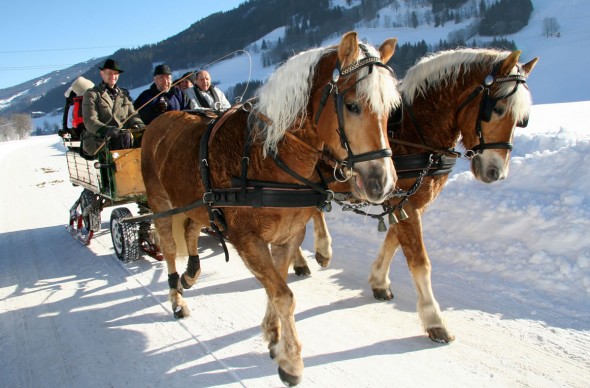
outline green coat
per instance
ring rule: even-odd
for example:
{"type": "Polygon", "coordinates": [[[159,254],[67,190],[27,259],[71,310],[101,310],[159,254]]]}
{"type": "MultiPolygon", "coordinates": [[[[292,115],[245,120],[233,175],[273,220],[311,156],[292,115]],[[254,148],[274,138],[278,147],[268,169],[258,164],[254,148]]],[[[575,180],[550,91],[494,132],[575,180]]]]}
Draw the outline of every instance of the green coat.
{"type": "Polygon", "coordinates": [[[144,127],[144,124],[135,110],[131,99],[127,90],[114,86],[119,90],[114,101],[106,90],[106,85],[102,83],[86,91],[84,95],[82,106],[82,113],[84,121],[85,130],[82,137],[84,151],[88,154],[93,155],[104,145],[104,133],[107,126],[113,126],[119,128],[144,127]]]}

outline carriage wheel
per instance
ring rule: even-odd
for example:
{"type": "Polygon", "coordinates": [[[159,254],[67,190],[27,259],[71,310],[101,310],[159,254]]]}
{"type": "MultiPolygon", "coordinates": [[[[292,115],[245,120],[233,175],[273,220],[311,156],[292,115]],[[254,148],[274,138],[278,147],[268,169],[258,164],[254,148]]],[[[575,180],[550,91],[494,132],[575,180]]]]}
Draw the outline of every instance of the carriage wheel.
{"type": "Polygon", "coordinates": [[[67,228],[71,235],[80,242],[85,245],[89,245],[94,233],[100,230],[101,226],[101,217],[102,203],[99,197],[91,191],[87,189],[84,189],[79,198],[70,210],[70,217],[69,224],[67,228]],[[78,207],[80,210],[78,213],[78,207]]]}
{"type": "Polygon", "coordinates": [[[131,216],[131,212],[126,208],[117,208],[111,213],[110,228],[112,240],[115,252],[119,259],[125,262],[133,261],[139,259],[139,242],[137,225],[129,223],[121,223],[121,219],[131,216]]]}
{"type": "Polygon", "coordinates": [[[80,199],[80,203],[81,213],[83,218],[84,226],[88,231],[98,232],[101,227],[101,203],[99,198],[91,190],[84,189],[81,195],[80,199]]]}

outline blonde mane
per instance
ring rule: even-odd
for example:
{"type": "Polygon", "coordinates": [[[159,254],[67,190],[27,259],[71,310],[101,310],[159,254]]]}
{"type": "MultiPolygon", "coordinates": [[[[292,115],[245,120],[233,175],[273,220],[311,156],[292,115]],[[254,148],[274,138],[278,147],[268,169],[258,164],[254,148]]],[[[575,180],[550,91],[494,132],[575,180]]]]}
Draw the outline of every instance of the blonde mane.
{"type": "MultiPolygon", "coordinates": [[[[295,126],[301,127],[306,120],[307,108],[315,70],[318,63],[324,56],[336,52],[335,46],[326,48],[317,48],[302,52],[290,58],[271,75],[268,80],[256,93],[257,98],[253,108],[268,117],[268,121],[260,122],[256,115],[250,115],[249,120],[256,120],[258,128],[263,129],[259,135],[264,141],[264,153],[275,153],[278,143],[284,136],[287,130],[295,126]]],[[[375,113],[380,114],[386,113],[400,104],[401,98],[397,88],[397,80],[385,70],[375,66],[370,76],[367,68],[362,68],[358,74],[359,79],[367,75],[367,77],[357,84],[357,96],[361,99],[365,99],[375,113]]],[[[375,48],[368,46],[369,55],[379,57],[379,53],[375,48]]],[[[365,55],[361,53],[357,59],[362,59],[365,55]]]]}
{"type": "MultiPolygon", "coordinates": [[[[462,49],[447,50],[434,53],[423,58],[415,65],[409,69],[399,88],[403,95],[404,99],[408,104],[412,104],[415,98],[419,96],[425,96],[430,89],[449,87],[456,83],[460,74],[466,75],[473,70],[492,69],[495,63],[503,60],[510,55],[510,51],[501,51],[489,49],[477,49],[466,48],[462,49]]],[[[528,116],[533,101],[527,87],[518,87],[518,91],[506,100],[506,107],[514,116],[517,122],[528,116]]],[[[515,87],[514,81],[501,84],[495,96],[505,96],[515,87]]],[[[510,74],[517,74],[519,69],[515,66],[510,74]]]]}

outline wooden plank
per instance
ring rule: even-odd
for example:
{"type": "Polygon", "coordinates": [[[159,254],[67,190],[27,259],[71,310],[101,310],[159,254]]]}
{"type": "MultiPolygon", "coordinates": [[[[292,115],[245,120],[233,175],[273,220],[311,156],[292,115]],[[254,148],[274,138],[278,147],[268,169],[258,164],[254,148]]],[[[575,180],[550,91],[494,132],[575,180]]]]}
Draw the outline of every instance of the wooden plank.
{"type": "Polygon", "coordinates": [[[145,194],[146,191],[141,172],[141,148],[135,148],[133,149],[128,149],[111,151],[111,155],[115,164],[116,169],[114,174],[115,180],[116,193],[117,197],[123,197],[133,195],[138,195],[145,194]]]}

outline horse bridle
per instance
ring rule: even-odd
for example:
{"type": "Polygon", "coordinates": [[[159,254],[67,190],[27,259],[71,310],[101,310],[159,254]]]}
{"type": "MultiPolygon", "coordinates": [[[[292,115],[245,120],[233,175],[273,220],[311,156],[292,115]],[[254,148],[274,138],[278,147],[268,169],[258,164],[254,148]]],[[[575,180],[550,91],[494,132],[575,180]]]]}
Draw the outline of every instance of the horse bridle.
{"type": "Polygon", "coordinates": [[[334,103],[338,121],[338,126],[337,131],[340,137],[341,146],[347,151],[348,157],[341,161],[334,160],[336,163],[335,169],[339,168],[341,177],[346,175],[342,173],[342,169],[348,167],[352,169],[355,163],[383,158],[387,158],[392,156],[391,148],[387,148],[355,155],[352,150],[344,128],[344,96],[352,90],[361,81],[370,75],[373,70],[373,66],[377,66],[385,68],[393,75],[393,71],[390,67],[383,63],[379,57],[370,56],[368,51],[364,44],[359,45],[365,54],[365,58],[361,59],[342,69],[339,59],[337,60],[332,76],[332,80],[325,86],[323,91],[315,118],[315,124],[317,125],[324,107],[329,96],[332,95],[334,99],[334,103]],[[368,74],[356,80],[354,84],[340,93],[337,84],[341,77],[347,77],[368,66],[369,68],[368,74]]]}
{"type": "MultiPolygon", "coordinates": [[[[502,61],[494,66],[491,74],[487,75],[482,84],[477,87],[460,105],[457,109],[456,115],[479,95],[482,94],[475,130],[480,143],[466,152],[465,157],[470,158],[481,153],[486,149],[502,149],[513,150],[513,145],[509,142],[502,142],[486,143],[484,139],[481,122],[489,122],[494,108],[498,101],[506,99],[516,93],[520,84],[526,85],[526,77],[520,73],[520,68],[517,64],[518,74],[514,74],[503,77],[496,77],[497,72],[502,64],[502,61]],[[508,82],[516,82],[512,90],[504,95],[497,97],[491,96],[491,88],[496,84],[501,84],[508,82]]],[[[516,126],[523,128],[527,126],[528,122],[528,117],[516,123],[516,126]]]]}

